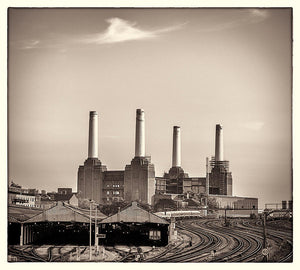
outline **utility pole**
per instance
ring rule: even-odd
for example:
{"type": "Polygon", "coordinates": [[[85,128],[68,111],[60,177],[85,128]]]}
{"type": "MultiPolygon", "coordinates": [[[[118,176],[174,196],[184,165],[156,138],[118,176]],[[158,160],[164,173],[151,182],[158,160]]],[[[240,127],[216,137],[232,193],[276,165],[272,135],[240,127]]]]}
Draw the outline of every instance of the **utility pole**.
{"type": "Polygon", "coordinates": [[[91,215],[92,204],[90,201],[90,218],[89,222],[90,220],[89,229],[89,260],[91,261],[92,256],[91,243],[91,232],[92,228],[91,215]]]}
{"type": "Polygon", "coordinates": [[[266,233],[266,214],[268,213],[264,212],[263,213],[263,248],[266,248],[267,241],[266,236],[267,238],[266,233]]]}
{"type": "Polygon", "coordinates": [[[98,246],[97,231],[97,204],[94,205],[96,206],[95,213],[95,251],[97,254],[98,250],[98,246]]]}
{"type": "MultiPolygon", "coordinates": [[[[265,210],[263,213],[263,250],[266,251],[267,251],[267,240],[266,225],[267,212],[265,210]]],[[[267,256],[268,255],[264,255],[263,260],[265,263],[267,260],[267,256]]],[[[267,254],[267,252],[265,253],[267,254]]]]}

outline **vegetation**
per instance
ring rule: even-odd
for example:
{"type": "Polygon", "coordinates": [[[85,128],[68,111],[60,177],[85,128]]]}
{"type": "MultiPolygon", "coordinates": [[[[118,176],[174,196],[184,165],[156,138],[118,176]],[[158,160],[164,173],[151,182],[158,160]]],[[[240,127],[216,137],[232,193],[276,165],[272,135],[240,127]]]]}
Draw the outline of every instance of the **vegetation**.
{"type": "Polygon", "coordinates": [[[214,212],[216,208],[217,209],[218,208],[218,204],[215,198],[208,198],[207,202],[208,208],[210,212],[214,212]]]}
{"type": "Polygon", "coordinates": [[[122,201],[120,202],[112,202],[111,204],[103,205],[100,206],[100,211],[104,214],[108,216],[115,214],[120,210],[125,207],[129,205],[128,204],[122,201]]]}

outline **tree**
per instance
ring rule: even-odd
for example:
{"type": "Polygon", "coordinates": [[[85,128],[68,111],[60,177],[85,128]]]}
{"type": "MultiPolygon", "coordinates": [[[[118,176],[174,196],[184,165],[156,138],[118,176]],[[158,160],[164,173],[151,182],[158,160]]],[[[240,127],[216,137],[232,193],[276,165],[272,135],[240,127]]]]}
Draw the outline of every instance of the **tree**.
{"type": "Polygon", "coordinates": [[[103,204],[100,208],[100,211],[104,214],[108,216],[111,215],[116,214],[119,210],[120,209],[121,209],[127,206],[128,204],[122,201],[118,202],[112,202],[112,204],[104,205],[103,204]]]}
{"type": "Polygon", "coordinates": [[[215,212],[213,211],[218,208],[218,204],[216,200],[216,198],[213,198],[209,197],[207,202],[208,208],[211,212],[215,212]]]}

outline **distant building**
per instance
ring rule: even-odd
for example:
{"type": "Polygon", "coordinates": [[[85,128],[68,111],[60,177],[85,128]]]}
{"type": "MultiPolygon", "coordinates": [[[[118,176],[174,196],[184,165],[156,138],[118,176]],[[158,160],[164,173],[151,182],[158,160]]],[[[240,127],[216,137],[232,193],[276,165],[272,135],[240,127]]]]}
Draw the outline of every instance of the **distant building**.
{"type": "Polygon", "coordinates": [[[258,200],[257,198],[247,197],[234,196],[222,195],[209,195],[209,198],[214,199],[215,199],[217,206],[217,208],[238,209],[258,209],[258,200]]]}
{"type": "Polygon", "coordinates": [[[72,196],[69,200],[69,204],[73,206],[78,207],[79,205],[79,200],[77,194],[73,193],[75,194],[72,194],[72,196]]]}
{"type": "Polygon", "coordinates": [[[56,193],[61,194],[72,194],[72,188],[58,188],[58,192],[56,193]]]}
{"type": "Polygon", "coordinates": [[[186,199],[191,199],[195,196],[205,201],[209,195],[232,196],[232,184],[233,186],[232,174],[229,169],[229,161],[224,160],[223,139],[223,129],[221,125],[216,125],[215,150],[215,157],[206,160],[206,175],[203,177],[191,177],[185,172],[181,166],[181,132],[179,126],[173,126],[173,142],[172,165],[168,172],[161,177],[155,177],[155,170],[154,166],[151,162],[151,158],[145,155],[145,130],[144,111],[139,108],[136,113],[136,124],[135,155],[130,164],[126,166],[124,171],[108,171],[98,158],[98,117],[97,112],[90,111],[89,131],[88,157],[83,165],[79,166],[77,183],[78,197],[81,200],[85,199],[90,200],[103,204],[109,204],[115,201],[137,201],[148,204],[152,204],[157,200],[153,197],[163,194],[173,194],[184,195],[186,199]]]}
{"type": "Polygon", "coordinates": [[[232,196],[232,175],[229,169],[229,161],[224,160],[224,154],[223,156],[224,151],[223,146],[223,128],[220,124],[216,125],[215,146],[215,157],[209,161],[208,184],[209,182],[209,194],[222,195],[227,195],[232,196]]]}
{"type": "Polygon", "coordinates": [[[29,194],[29,193],[28,189],[23,189],[22,186],[16,184],[12,182],[8,189],[8,204],[11,205],[18,205],[30,207],[35,207],[36,203],[36,199],[35,195],[29,194]]]}
{"type": "Polygon", "coordinates": [[[89,137],[88,158],[82,166],[79,166],[78,173],[78,179],[77,183],[78,195],[80,199],[88,199],[96,201],[98,203],[110,203],[114,201],[122,201],[124,200],[130,202],[136,200],[147,204],[151,204],[153,196],[155,192],[155,176],[154,165],[151,164],[150,157],[145,157],[145,132],[144,111],[138,108],[136,118],[136,137],[135,156],[130,165],[126,166],[124,171],[107,171],[107,169],[98,158],[98,117],[97,112],[93,111],[90,112],[89,130],[89,137]]]}
{"type": "Polygon", "coordinates": [[[33,195],[35,196],[39,194],[39,190],[35,189],[28,189],[28,194],[33,195]]]}
{"type": "MultiPolygon", "coordinates": [[[[242,217],[242,216],[249,217],[250,214],[253,214],[258,215],[258,200],[257,198],[247,197],[231,196],[227,195],[209,195],[208,197],[208,201],[209,205],[212,200],[213,200],[215,204],[215,208],[218,209],[227,209],[227,216],[229,217],[233,217],[237,216],[242,217]]],[[[216,212],[220,215],[225,215],[225,212],[221,210],[216,210],[216,212]]],[[[214,207],[210,208],[213,209],[214,207]]]]}

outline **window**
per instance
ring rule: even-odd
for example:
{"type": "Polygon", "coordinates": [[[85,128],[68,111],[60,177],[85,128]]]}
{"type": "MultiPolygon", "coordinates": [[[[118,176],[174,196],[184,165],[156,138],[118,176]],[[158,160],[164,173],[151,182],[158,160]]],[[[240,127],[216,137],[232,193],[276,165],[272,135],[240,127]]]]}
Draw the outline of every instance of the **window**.
{"type": "Polygon", "coordinates": [[[150,230],[149,233],[149,239],[152,240],[160,240],[161,238],[161,231],[154,230],[150,230]]]}
{"type": "Polygon", "coordinates": [[[115,194],[119,195],[121,193],[118,191],[113,191],[113,194],[115,194]]]}
{"type": "Polygon", "coordinates": [[[111,193],[108,191],[105,193],[108,195],[111,193]]]}

